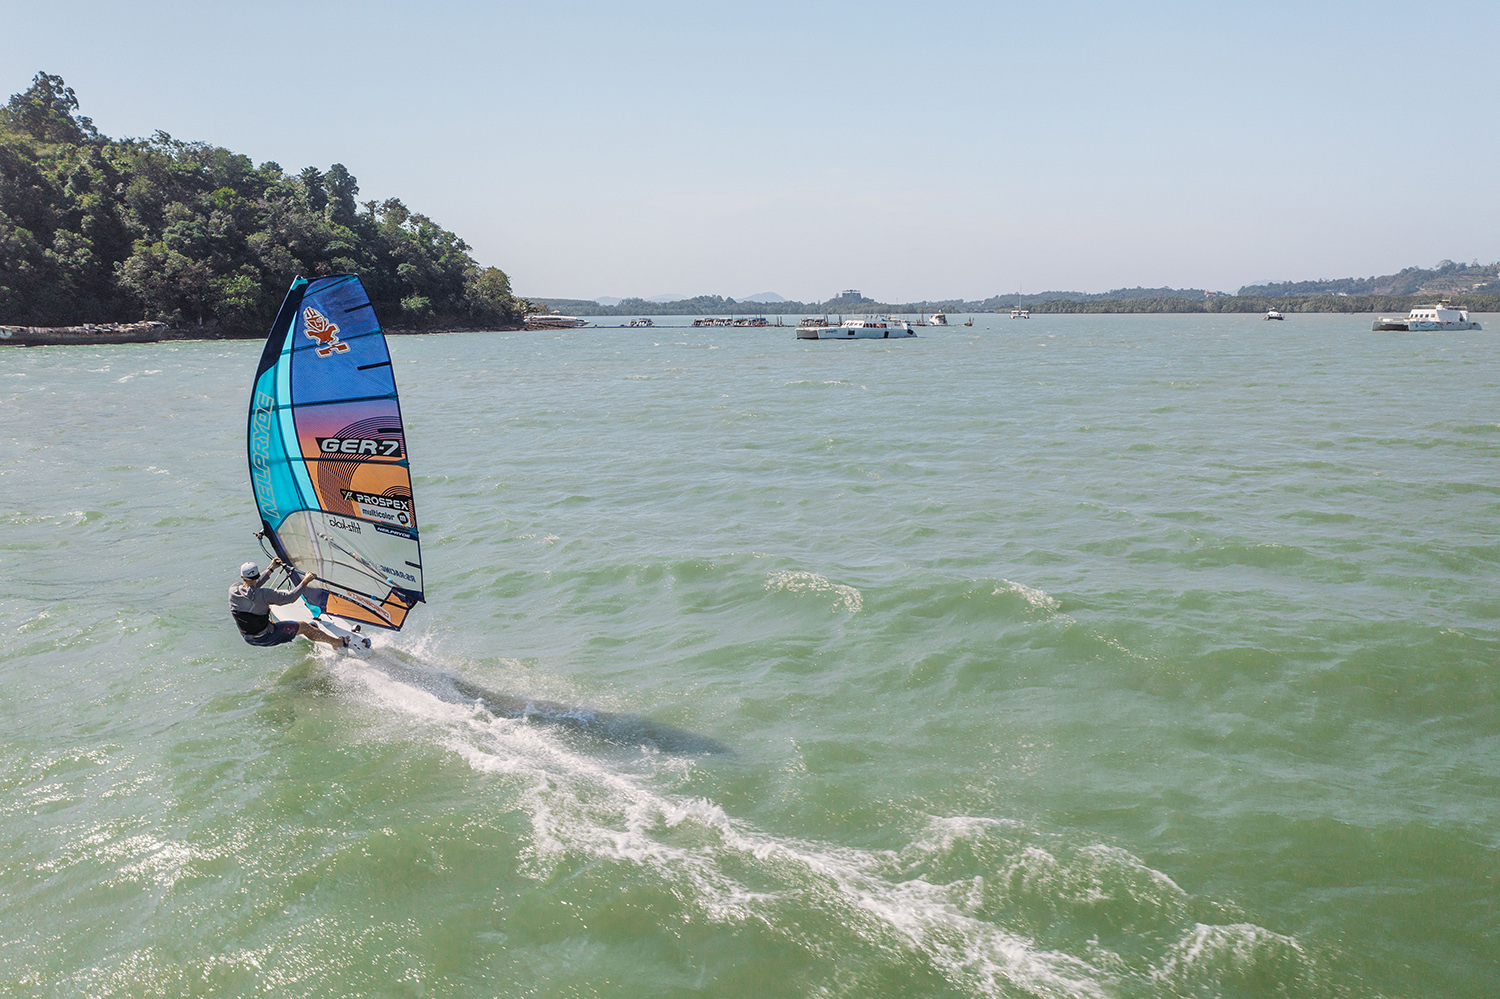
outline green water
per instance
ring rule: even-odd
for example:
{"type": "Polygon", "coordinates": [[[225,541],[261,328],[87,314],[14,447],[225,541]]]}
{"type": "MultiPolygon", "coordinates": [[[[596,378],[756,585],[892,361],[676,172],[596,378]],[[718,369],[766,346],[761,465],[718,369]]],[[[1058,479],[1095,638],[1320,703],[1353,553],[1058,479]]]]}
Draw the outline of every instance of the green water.
{"type": "Polygon", "coordinates": [[[1368,317],[1042,317],[992,318],[898,342],[796,342],[788,330],[609,330],[392,338],[421,515],[429,602],[367,662],[242,644],[226,614],[225,589],[256,546],[242,435],[257,343],[201,343],[0,350],[0,851],[0,996],[1479,996],[1500,994],[1500,417],[1500,316],[1478,333],[1371,334],[1368,317]],[[473,689],[633,716],[622,729],[503,716],[474,703],[473,689]]]}

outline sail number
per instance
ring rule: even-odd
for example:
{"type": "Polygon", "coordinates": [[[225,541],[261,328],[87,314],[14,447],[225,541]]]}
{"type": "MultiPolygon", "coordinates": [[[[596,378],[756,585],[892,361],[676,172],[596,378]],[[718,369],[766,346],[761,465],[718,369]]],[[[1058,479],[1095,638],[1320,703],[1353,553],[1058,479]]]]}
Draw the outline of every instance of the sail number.
{"type": "Polygon", "coordinates": [[[402,451],[400,439],[338,438],[317,438],[320,451],[325,454],[337,454],[361,456],[366,455],[385,457],[400,457],[402,451]]]}

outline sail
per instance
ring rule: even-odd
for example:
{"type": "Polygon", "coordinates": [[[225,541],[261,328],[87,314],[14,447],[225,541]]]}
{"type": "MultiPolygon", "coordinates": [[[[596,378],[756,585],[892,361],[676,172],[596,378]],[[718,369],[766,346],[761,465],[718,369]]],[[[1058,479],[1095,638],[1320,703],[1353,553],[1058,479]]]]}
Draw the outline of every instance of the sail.
{"type": "Polygon", "coordinates": [[[294,280],[265,344],[252,388],[247,437],[251,482],[265,532],[279,558],[298,570],[313,574],[323,592],[303,591],[315,611],[398,631],[411,608],[424,599],[418,529],[403,425],[388,347],[369,299],[357,275],[294,280]]]}

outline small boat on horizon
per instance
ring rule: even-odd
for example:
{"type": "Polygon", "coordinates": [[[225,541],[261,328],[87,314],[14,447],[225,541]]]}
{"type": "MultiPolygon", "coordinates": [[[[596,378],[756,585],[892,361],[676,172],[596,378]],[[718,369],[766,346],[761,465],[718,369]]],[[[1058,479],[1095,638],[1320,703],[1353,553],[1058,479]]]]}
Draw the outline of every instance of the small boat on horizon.
{"type": "Polygon", "coordinates": [[[1285,317],[1280,311],[1273,309],[1269,309],[1262,318],[1265,320],[1271,320],[1282,321],[1285,317]]]}

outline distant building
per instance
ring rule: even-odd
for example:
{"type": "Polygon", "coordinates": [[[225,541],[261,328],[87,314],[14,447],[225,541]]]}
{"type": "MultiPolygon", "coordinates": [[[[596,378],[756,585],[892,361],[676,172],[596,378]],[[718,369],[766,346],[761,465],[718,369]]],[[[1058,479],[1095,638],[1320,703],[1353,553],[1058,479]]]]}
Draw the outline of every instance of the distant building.
{"type": "Polygon", "coordinates": [[[1229,294],[1221,291],[1213,291],[1205,290],[1204,295],[1205,299],[1208,299],[1222,297],[1230,297],[1229,294]]]}
{"type": "Polygon", "coordinates": [[[863,297],[860,291],[856,289],[847,289],[840,292],[837,298],[848,298],[861,299],[863,297]]]}

